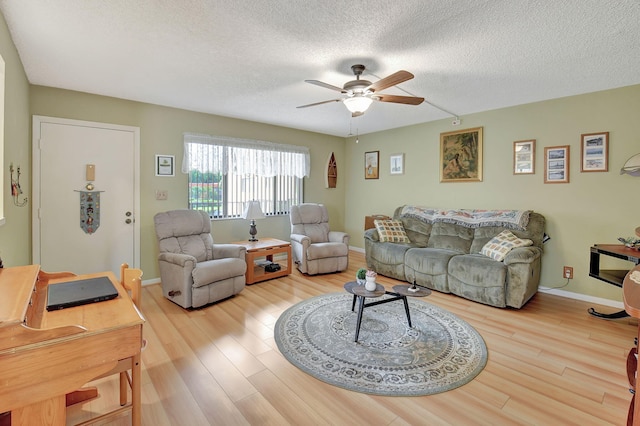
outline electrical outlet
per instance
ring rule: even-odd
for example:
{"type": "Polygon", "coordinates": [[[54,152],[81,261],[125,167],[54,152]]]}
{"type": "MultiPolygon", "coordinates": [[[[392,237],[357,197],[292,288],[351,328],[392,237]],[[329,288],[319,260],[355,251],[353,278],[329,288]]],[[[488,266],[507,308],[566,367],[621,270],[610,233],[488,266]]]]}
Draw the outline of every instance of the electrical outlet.
{"type": "Polygon", "coordinates": [[[168,190],[156,190],[155,193],[156,200],[167,200],[168,198],[168,190]]]}
{"type": "Polygon", "coordinates": [[[564,278],[569,279],[573,279],[573,267],[568,266],[564,266],[563,270],[563,274],[564,278]]]}

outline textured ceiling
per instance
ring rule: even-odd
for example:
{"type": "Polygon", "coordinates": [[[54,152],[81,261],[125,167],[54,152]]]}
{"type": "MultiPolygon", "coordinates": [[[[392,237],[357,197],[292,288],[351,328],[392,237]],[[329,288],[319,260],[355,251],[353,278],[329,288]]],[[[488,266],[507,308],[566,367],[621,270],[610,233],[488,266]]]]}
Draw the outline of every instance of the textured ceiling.
{"type": "Polygon", "coordinates": [[[280,0],[135,0],[0,0],[0,5],[30,83],[116,97],[341,136],[357,131],[361,134],[440,119],[482,111],[640,83],[640,0],[411,0],[392,2],[379,0],[323,1],[280,0]],[[339,87],[352,78],[350,66],[360,62],[368,68],[362,77],[373,82],[403,68],[416,77],[383,93],[422,96],[427,102],[414,106],[376,102],[363,117],[352,118],[342,103],[335,102],[299,110],[296,106],[333,99],[340,93],[303,82],[313,78],[339,87]]]}

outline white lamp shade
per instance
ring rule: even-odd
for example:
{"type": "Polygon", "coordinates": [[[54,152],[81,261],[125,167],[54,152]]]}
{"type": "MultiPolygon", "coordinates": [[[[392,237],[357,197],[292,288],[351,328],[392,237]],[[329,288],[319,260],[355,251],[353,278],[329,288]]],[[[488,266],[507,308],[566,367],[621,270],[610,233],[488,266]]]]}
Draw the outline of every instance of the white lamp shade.
{"type": "Polygon", "coordinates": [[[259,201],[253,200],[254,201],[249,201],[242,215],[242,218],[252,220],[266,218],[261,208],[259,201]]]}
{"type": "Polygon", "coordinates": [[[348,110],[353,113],[364,113],[369,107],[373,101],[371,98],[363,96],[356,96],[347,98],[343,101],[348,110]]]}

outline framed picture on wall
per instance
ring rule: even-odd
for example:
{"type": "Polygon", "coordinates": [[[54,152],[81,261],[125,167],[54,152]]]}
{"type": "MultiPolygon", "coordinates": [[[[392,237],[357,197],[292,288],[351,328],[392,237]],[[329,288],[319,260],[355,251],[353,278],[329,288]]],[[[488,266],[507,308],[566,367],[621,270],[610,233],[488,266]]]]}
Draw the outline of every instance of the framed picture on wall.
{"type": "Polygon", "coordinates": [[[402,153],[400,154],[394,154],[390,155],[390,174],[393,175],[399,175],[404,173],[404,154],[402,153]]]}
{"type": "Polygon", "coordinates": [[[482,181],[482,161],[483,127],[474,128],[440,134],[440,182],[477,182],[482,181]]]}
{"type": "Polygon", "coordinates": [[[156,176],[175,176],[174,164],[175,166],[175,159],[173,155],[156,155],[155,157],[156,161],[155,162],[156,176]]]}
{"type": "Polygon", "coordinates": [[[535,174],[535,139],[531,140],[516,141],[513,143],[514,149],[513,174],[535,174]]]}
{"type": "Polygon", "coordinates": [[[604,172],[608,171],[608,146],[609,132],[602,132],[600,133],[581,134],[581,172],[604,172]]]}
{"type": "Polygon", "coordinates": [[[373,151],[371,152],[365,152],[365,179],[379,179],[379,151],[373,151]]]}
{"type": "Polygon", "coordinates": [[[570,145],[561,146],[545,147],[544,155],[545,165],[545,170],[544,183],[569,183],[570,145]]]}

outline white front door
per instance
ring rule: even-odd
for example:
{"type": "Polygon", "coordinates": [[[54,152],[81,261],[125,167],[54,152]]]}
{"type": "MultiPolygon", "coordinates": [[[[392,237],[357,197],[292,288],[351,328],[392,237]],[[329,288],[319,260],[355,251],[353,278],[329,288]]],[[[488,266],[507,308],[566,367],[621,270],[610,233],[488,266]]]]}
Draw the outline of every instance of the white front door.
{"type": "Polygon", "coordinates": [[[70,271],[80,274],[112,270],[118,277],[120,264],[126,262],[132,267],[139,267],[139,228],[135,220],[139,207],[139,128],[38,116],[33,116],[33,262],[47,272],[70,271]],[[86,232],[81,226],[81,191],[88,191],[87,184],[93,185],[92,191],[99,191],[99,200],[92,200],[92,232],[86,232]],[[92,165],[94,179],[87,173],[88,165],[92,165]]]}

